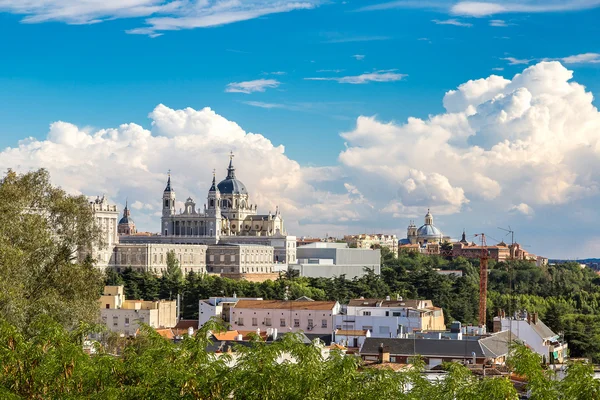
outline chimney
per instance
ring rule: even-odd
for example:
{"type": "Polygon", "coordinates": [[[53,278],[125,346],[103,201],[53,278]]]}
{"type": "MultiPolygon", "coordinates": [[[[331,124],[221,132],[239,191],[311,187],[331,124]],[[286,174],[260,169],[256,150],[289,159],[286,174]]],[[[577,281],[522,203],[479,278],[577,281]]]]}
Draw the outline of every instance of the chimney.
{"type": "Polygon", "coordinates": [[[527,320],[528,324],[531,324],[531,314],[529,313],[527,313],[527,320]]]}
{"type": "Polygon", "coordinates": [[[390,296],[386,296],[386,301],[390,301],[391,300],[390,296]]]}
{"type": "Polygon", "coordinates": [[[272,339],[273,341],[277,340],[278,332],[277,328],[274,328],[273,330],[272,339]]]}
{"type": "Polygon", "coordinates": [[[242,334],[238,334],[236,338],[237,341],[243,341],[243,336],[242,334]]]}
{"type": "Polygon", "coordinates": [[[537,324],[538,316],[537,312],[531,314],[531,321],[533,324],[537,324]]]}
{"type": "Polygon", "coordinates": [[[379,347],[379,363],[383,363],[390,362],[390,356],[389,349],[385,347],[383,343],[381,343],[379,347]]]}

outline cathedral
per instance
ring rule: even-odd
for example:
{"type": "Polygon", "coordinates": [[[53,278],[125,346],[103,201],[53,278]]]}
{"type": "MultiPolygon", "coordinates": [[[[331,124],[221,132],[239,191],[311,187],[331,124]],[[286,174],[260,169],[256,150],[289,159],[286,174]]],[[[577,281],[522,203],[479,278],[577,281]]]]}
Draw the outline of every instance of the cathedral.
{"type": "Polygon", "coordinates": [[[407,230],[407,239],[404,240],[405,244],[418,244],[422,246],[427,244],[440,243],[451,240],[450,236],[445,236],[433,223],[433,217],[429,209],[425,216],[424,225],[418,228],[412,220],[410,223],[407,230]]]}
{"type": "Polygon", "coordinates": [[[226,177],[217,184],[214,172],[211,186],[208,192],[207,200],[202,209],[197,209],[197,205],[191,197],[187,198],[183,210],[176,212],[176,195],[171,183],[170,173],[163,195],[161,226],[161,234],[166,237],[172,236],[187,237],[213,237],[218,238],[224,236],[251,236],[268,237],[286,235],[278,207],[274,214],[270,212],[264,215],[257,214],[257,205],[251,204],[248,192],[244,184],[236,178],[233,162],[233,154],[230,154],[230,159],[226,177]]]}

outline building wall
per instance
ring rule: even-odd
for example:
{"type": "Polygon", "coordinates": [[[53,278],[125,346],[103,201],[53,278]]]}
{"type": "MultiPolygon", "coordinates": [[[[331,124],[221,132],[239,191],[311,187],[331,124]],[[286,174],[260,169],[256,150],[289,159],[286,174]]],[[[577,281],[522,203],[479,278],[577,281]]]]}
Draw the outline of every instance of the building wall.
{"type": "MultiPolygon", "coordinates": [[[[290,268],[299,271],[300,276],[317,278],[321,277],[326,278],[331,278],[344,275],[349,280],[366,275],[365,266],[359,265],[338,265],[316,264],[291,264],[290,268]]],[[[373,270],[375,274],[380,275],[380,265],[375,265],[377,266],[366,267],[373,270]]]]}
{"type": "Polygon", "coordinates": [[[339,303],[331,310],[296,310],[274,309],[242,309],[235,307],[230,310],[230,322],[232,330],[239,330],[244,331],[260,329],[263,331],[269,328],[276,328],[281,333],[302,331],[306,333],[317,334],[331,334],[335,328],[334,323],[334,315],[339,312],[339,303]],[[313,328],[309,329],[309,320],[313,321],[313,328]],[[268,319],[272,323],[268,326],[268,319]],[[244,321],[239,321],[241,317],[244,321]]]}
{"type": "Polygon", "coordinates": [[[151,272],[160,275],[167,269],[167,254],[172,251],[175,255],[184,274],[192,271],[198,273],[206,273],[206,258],[207,246],[203,245],[158,244],[119,244],[114,247],[113,260],[113,264],[118,271],[130,267],[137,270],[151,272]]]}
{"type": "Polygon", "coordinates": [[[102,199],[98,197],[95,201],[90,202],[90,206],[94,214],[96,226],[100,229],[103,246],[95,245],[92,248],[82,252],[78,255],[80,260],[85,258],[89,253],[96,261],[96,267],[103,270],[109,266],[113,266],[112,259],[113,248],[119,242],[119,238],[117,230],[119,213],[118,213],[116,205],[109,204],[107,199],[103,195],[102,199]]]}
{"type": "Polygon", "coordinates": [[[125,334],[126,336],[135,335],[142,322],[155,328],[159,328],[158,319],[158,310],[146,310],[124,309],[101,309],[101,314],[102,322],[107,326],[110,331],[125,334]]]}
{"type": "Polygon", "coordinates": [[[273,247],[259,245],[247,244],[245,245],[213,245],[208,247],[207,271],[210,273],[231,274],[229,275],[250,274],[273,273],[273,255],[274,251],[273,247]]]}

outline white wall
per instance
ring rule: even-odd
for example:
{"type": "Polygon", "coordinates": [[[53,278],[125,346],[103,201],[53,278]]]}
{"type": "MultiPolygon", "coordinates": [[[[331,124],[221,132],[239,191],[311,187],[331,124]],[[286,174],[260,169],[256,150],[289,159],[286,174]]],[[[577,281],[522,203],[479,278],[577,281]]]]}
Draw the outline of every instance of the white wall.
{"type": "Polygon", "coordinates": [[[281,333],[302,331],[306,333],[319,334],[331,334],[335,328],[334,323],[334,316],[339,310],[339,304],[331,310],[297,310],[275,309],[242,309],[235,307],[230,310],[230,323],[233,330],[250,331],[255,330],[259,328],[264,331],[269,328],[276,328],[281,333]],[[309,319],[313,320],[313,328],[309,331],[309,319]],[[267,325],[266,320],[271,318],[271,326],[267,325]],[[239,318],[243,318],[243,325],[239,325],[239,318]],[[298,320],[299,324],[295,325],[295,320],[298,320]],[[255,317],[256,325],[252,324],[255,317]]]}

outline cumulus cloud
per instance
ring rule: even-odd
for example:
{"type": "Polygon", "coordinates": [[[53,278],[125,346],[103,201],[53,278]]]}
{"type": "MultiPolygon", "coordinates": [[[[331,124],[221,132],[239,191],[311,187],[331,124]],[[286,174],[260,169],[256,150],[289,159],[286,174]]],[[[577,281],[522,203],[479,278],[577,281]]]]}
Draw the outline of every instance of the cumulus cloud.
{"type": "Polygon", "coordinates": [[[34,23],[57,21],[72,24],[91,24],[113,19],[141,17],[147,17],[146,26],[130,29],[127,33],[148,35],[154,37],[158,36],[164,31],[210,27],[258,18],[266,15],[304,9],[310,9],[319,5],[320,0],[247,0],[241,1],[213,0],[88,0],[84,2],[77,0],[1,0],[0,11],[8,12],[24,16],[23,22],[34,23]]]}
{"type": "Polygon", "coordinates": [[[534,214],[534,210],[528,205],[525,203],[520,203],[509,208],[509,212],[519,213],[526,216],[531,216],[534,214]]]}
{"type": "Polygon", "coordinates": [[[600,173],[596,172],[600,163],[600,116],[592,101],[592,95],[576,82],[571,82],[573,73],[557,62],[541,62],[508,79],[493,75],[487,78],[470,81],[447,93],[443,100],[447,113],[431,116],[427,119],[409,118],[405,123],[385,122],[373,117],[360,117],[354,129],[343,134],[347,148],[340,155],[339,160],[344,167],[349,168],[362,185],[356,185],[362,193],[377,192],[383,198],[393,198],[383,209],[396,215],[422,212],[430,206],[436,213],[454,213],[467,209],[506,210],[506,203],[519,205],[520,213],[531,213],[532,207],[560,205],[597,195],[600,184],[600,173]]]}
{"type": "Polygon", "coordinates": [[[350,84],[365,84],[371,82],[392,82],[401,80],[408,75],[397,73],[394,68],[393,70],[383,70],[365,73],[360,75],[355,76],[333,77],[314,77],[304,78],[305,80],[324,81],[335,81],[339,83],[350,84]]]}
{"type": "Polygon", "coordinates": [[[269,88],[277,88],[280,84],[279,80],[271,79],[258,79],[256,80],[240,82],[235,82],[229,83],[226,87],[225,91],[232,93],[242,93],[249,94],[255,92],[265,92],[269,88]]]}

